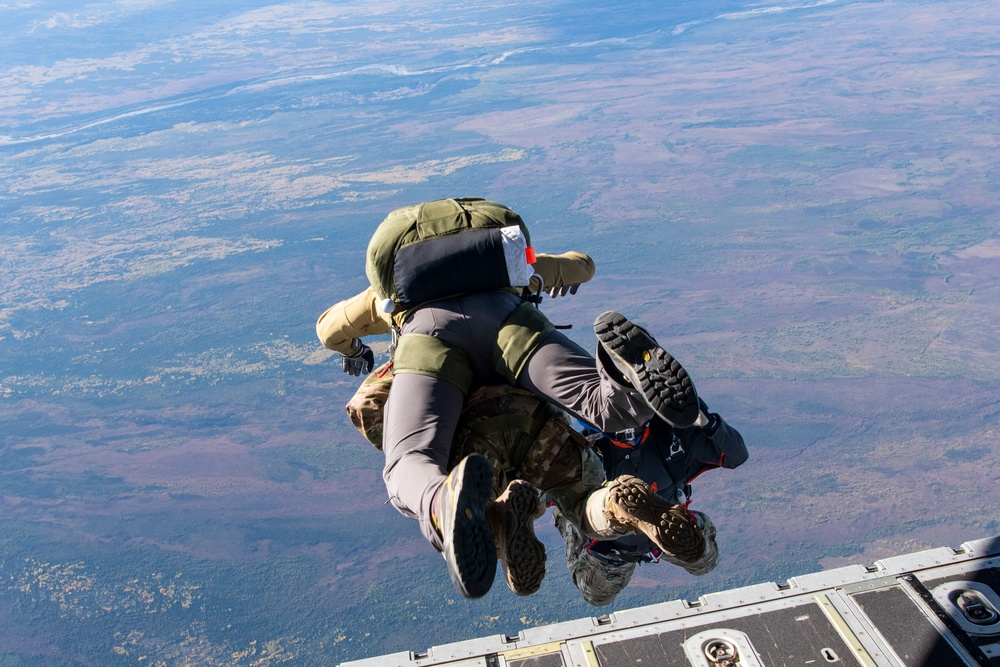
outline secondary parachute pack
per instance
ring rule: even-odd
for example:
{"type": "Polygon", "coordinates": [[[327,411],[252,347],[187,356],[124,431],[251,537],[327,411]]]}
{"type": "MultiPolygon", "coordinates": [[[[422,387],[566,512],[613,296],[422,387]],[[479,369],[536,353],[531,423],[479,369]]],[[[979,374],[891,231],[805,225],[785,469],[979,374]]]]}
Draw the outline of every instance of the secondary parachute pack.
{"type": "Polygon", "coordinates": [[[527,228],[518,214],[503,205],[480,198],[459,198],[438,200],[398,209],[390,213],[375,231],[369,244],[366,259],[366,274],[380,301],[380,309],[398,319],[418,305],[439,299],[481,291],[527,286],[533,273],[534,254],[527,228]]]}

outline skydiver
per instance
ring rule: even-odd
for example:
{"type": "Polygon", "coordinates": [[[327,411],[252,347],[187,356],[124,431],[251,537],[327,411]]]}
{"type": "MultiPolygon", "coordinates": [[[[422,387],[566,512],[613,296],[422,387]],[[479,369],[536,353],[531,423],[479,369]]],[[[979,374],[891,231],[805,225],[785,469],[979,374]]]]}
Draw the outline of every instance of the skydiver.
{"type": "MultiPolygon", "coordinates": [[[[608,484],[638,477],[666,501],[673,499],[688,507],[691,501],[691,482],[703,473],[716,467],[736,468],[749,457],[741,435],[700,399],[701,414],[695,426],[677,430],[656,416],[639,430],[607,435],[585,426],[578,431],[564,413],[529,392],[505,385],[481,387],[467,397],[454,441],[450,465],[475,452],[488,457],[494,473],[494,495],[499,497],[514,479],[536,489],[554,507],[553,518],[565,541],[567,568],[585,600],[596,606],[610,604],[631,579],[636,564],[667,560],[698,576],[715,569],[718,553],[714,525],[704,512],[691,511],[706,542],[701,557],[687,563],[663,553],[645,535],[622,535],[612,538],[585,535],[579,528],[591,495],[605,493],[608,484]]],[[[367,378],[347,405],[348,415],[364,436],[377,447],[381,447],[382,409],[393,379],[391,364],[385,364],[367,378]]],[[[501,556],[509,588],[522,596],[538,589],[542,579],[527,581],[512,578],[527,573],[535,577],[541,574],[528,568],[509,568],[501,556]]],[[[498,539],[498,551],[505,552],[503,538],[512,533],[492,506],[486,516],[498,539]]],[[[532,534],[521,534],[521,548],[511,551],[514,558],[530,558],[543,549],[532,534]]],[[[600,500],[589,503],[591,511],[604,507],[600,500]]],[[[566,290],[555,289],[553,295],[565,294],[566,290]]]]}
{"type": "MultiPolygon", "coordinates": [[[[451,581],[465,597],[476,598],[488,592],[495,576],[497,548],[487,512],[492,499],[492,471],[488,459],[475,453],[465,457],[448,472],[449,457],[467,391],[472,387],[504,383],[521,387],[607,433],[639,427],[655,415],[681,428],[694,424],[700,413],[696,390],[684,370],[647,332],[615,312],[603,313],[596,321],[598,360],[558,331],[526,298],[526,291],[505,287],[464,291],[395,311],[382,286],[387,280],[370,267],[388,228],[410,220],[428,230],[456,224],[473,228],[476,216],[524,227],[520,217],[508,208],[485,200],[469,198],[434,201],[393,211],[376,231],[368,251],[369,289],[324,311],[317,323],[317,334],[325,346],[343,354],[345,372],[358,373],[372,370],[374,355],[361,338],[367,335],[393,332],[395,340],[393,389],[385,405],[383,447],[386,459],[383,475],[390,501],[404,515],[418,520],[424,537],[444,556],[451,581]]],[[[582,528],[591,535],[614,537],[628,530],[646,535],[664,552],[685,562],[701,558],[705,543],[696,522],[682,506],[664,501],[643,484],[610,486],[595,511],[584,512],[582,528]]],[[[513,570],[513,581],[539,581],[544,573],[544,547],[539,556],[533,529],[537,508],[524,501],[528,492],[513,481],[498,500],[510,538],[499,552],[505,570],[513,570]]],[[[540,256],[533,269],[553,289],[590,280],[594,262],[584,255],[561,256],[540,256]]],[[[465,273],[448,278],[473,281],[480,278],[474,265],[465,273]]]]}
{"type": "MultiPolygon", "coordinates": [[[[697,424],[686,428],[676,428],[656,416],[639,429],[610,434],[583,430],[598,451],[608,480],[631,475],[643,480],[662,498],[688,506],[692,497],[691,481],[708,470],[720,467],[735,468],[746,461],[748,454],[742,436],[699,398],[700,414],[697,424]]],[[[706,547],[701,557],[693,561],[684,561],[662,552],[644,535],[625,535],[608,541],[589,538],[557,507],[553,512],[555,524],[565,541],[567,567],[574,582],[587,602],[596,606],[609,605],[631,580],[637,564],[666,560],[700,576],[714,570],[718,557],[715,526],[704,512],[690,510],[705,538],[706,547]]]]}

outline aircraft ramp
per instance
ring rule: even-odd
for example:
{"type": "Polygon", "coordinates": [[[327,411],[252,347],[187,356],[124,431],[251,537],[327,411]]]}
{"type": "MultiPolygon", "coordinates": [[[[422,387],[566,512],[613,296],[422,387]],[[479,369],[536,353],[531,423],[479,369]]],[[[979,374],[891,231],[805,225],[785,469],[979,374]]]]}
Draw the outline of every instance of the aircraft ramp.
{"type": "Polygon", "coordinates": [[[674,601],[573,621],[527,629],[514,636],[500,635],[431,647],[424,652],[403,652],[346,663],[341,667],[590,667],[890,667],[1000,667],[1000,537],[964,543],[959,549],[941,548],[880,560],[869,566],[852,566],[796,577],[783,584],[767,583],[705,595],[696,601],[674,601]]]}

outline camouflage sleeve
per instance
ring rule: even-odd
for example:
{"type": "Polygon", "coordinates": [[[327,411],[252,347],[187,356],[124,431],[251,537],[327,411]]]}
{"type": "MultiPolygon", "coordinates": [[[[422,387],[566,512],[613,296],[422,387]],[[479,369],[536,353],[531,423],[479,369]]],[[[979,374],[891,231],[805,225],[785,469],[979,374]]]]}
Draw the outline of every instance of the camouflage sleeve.
{"type": "Polygon", "coordinates": [[[582,253],[571,251],[559,255],[537,254],[536,262],[533,266],[535,271],[543,279],[545,288],[558,287],[565,285],[579,284],[591,280],[595,274],[595,265],[593,259],[582,253]]]}
{"type": "Polygon", "coordinates": [[[318,319],[316,326],[317,336],[324,346],[342,354],[348,354],[357,348],[354,341],[368,335],[386,334],[390,332],[390,325],[381,315],[377,308],[375,295],[370,287],[359,294],[338,303],[326,310],[318,319]]]}

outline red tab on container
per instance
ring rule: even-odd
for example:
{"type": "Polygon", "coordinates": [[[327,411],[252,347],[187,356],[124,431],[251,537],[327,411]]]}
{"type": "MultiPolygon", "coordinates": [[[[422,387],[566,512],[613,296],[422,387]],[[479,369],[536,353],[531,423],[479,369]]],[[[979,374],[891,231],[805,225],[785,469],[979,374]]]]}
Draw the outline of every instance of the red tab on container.
{"type": "Polygon", "coordinates": [[[533,247],[529,246],[525,250],[526,256],[526,260],[529,265],[536,263],[536,256],[533,247]]]}

